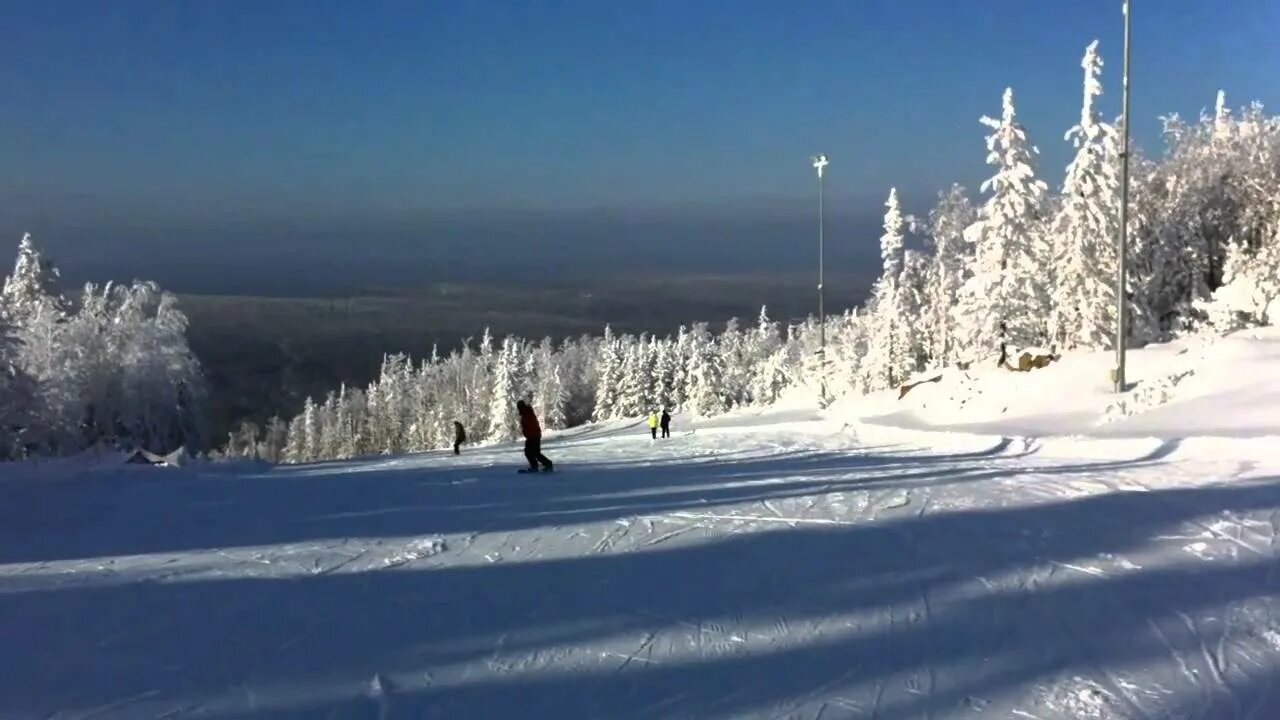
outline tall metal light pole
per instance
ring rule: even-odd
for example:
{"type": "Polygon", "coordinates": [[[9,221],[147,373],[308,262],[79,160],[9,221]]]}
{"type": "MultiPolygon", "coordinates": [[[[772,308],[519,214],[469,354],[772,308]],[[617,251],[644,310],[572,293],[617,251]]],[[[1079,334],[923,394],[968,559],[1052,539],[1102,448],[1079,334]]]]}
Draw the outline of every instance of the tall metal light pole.
{"type": "Polygon", "coordinates": [[[824,168],[830,163],[825,155],[819,154],[811,158],[813,167],[817,170],[818,186],[818,238],[819,242],[818,253],[819,264],[818,269],[818,298],[820,341],[820,349],[825,355],[825,321],[824,298],[824,187],[823,183],[824,168]]]}
{"type": "Polygon", "coordinates": [[[817,170],[818,188],[818,239],[819,243],[818,252],[818,287],[819,332],[820,346],[819,352],[820,396],[821,405],[825,406],[827,402],[825,344],[824,272],[824,168],[830,163],[824,154],[819,154],[811,157],[812,165],[817,170]]]}
{"type": "Polygon", "coordinates": [[[1131,37],[1131,21],[1130,0],[1123,1],[1124,24],[1124,41],[1121,166],[1119,234],[1117,245],[1118,256],[1116,285],[1117,323],[1115,343],[1116,351],[1115,392],[1126,391],[1126,318],[1127,310],[1126,287],[1127,257],[1128,248],[1127,237],[1129,170],[1130,45],[1131,37]]]}

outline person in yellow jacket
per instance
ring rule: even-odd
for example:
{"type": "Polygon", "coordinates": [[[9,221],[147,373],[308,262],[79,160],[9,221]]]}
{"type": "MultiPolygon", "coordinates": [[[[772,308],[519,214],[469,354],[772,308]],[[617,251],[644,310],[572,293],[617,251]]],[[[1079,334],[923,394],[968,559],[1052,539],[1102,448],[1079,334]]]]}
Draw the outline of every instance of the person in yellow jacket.
{"type": "Polygon", "coordinates": [[[656,412],[651,412],[647,422],[651,432],[652,439],[657,440],[657,430],[659,422],[658,416],[656,412]]]}

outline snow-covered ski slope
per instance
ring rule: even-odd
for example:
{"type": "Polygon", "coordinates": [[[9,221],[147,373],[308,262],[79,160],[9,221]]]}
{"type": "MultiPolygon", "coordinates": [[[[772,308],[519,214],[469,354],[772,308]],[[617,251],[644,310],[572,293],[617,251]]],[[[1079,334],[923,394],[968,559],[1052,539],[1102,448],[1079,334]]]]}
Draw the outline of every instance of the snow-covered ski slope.
{"type": "Polygon", "coordinates": [[[544,447],[562,473],[516,476],[522,458],[516,446],[303,466],[90,467],[72,462],[0,470],[0,718],[1042,718],[1280,718],[1280,573],[1280,454],[1242,456],[1172,436],[1101,447],[1094,442],[912,433],[848,421],[843,413],[781,408],[692,424],[677,417],[674,438],[654,442],[640,423],[590,427],[551,437],[544,447]]]}

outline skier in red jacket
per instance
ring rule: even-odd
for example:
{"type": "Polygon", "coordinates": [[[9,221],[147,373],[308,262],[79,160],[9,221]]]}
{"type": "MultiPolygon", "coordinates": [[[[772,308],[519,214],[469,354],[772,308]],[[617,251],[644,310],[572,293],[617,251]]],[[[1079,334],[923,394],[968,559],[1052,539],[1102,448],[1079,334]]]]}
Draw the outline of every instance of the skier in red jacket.
{"type": "Polygon", "coordinates": [[[529,468],[520,472],[537,472],[541,463],[543,472],[551,472],[554,464],[540,451],[541,429],[538,420],[532,408],[521,399],[516,404],[519,413],[522,433],[525,439],[524,453],[529,463],[529,468]]]}

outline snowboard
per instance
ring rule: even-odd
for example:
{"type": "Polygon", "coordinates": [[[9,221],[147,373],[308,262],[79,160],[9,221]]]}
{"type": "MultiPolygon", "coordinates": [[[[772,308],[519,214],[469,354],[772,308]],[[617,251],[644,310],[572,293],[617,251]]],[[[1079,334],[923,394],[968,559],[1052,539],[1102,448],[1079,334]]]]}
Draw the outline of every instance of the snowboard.
{"type": "Polygon", "coordinates": [[[527,468],[519,468],[516,472],[520,474],[531,474],[550,473],[555,472],[555,470],[541,469],[536,470],[527,468]]]}

